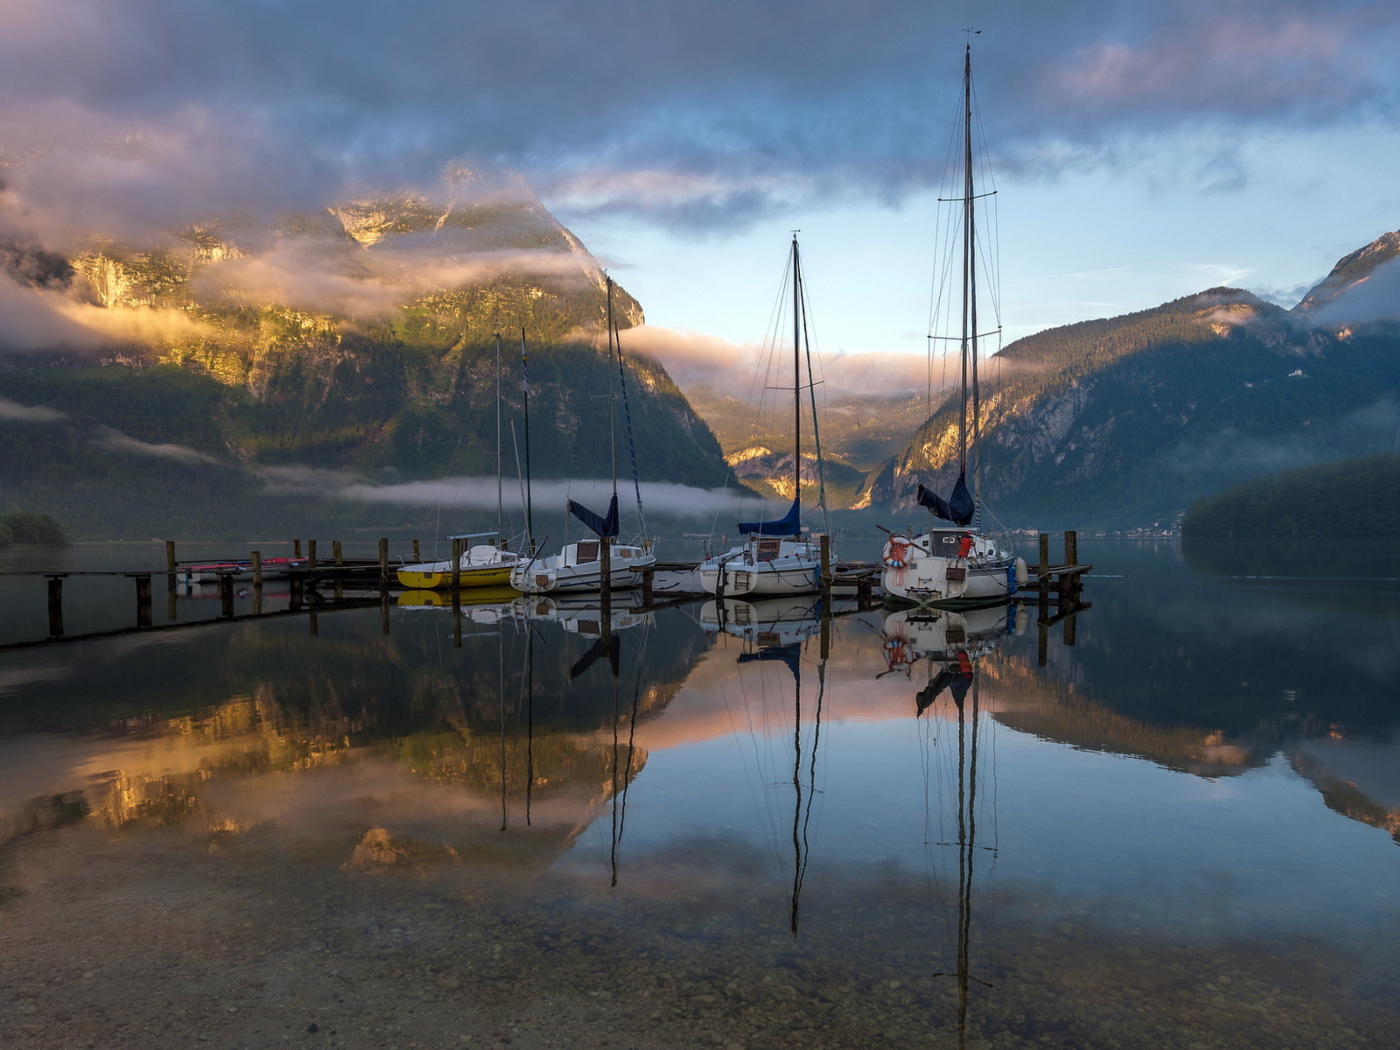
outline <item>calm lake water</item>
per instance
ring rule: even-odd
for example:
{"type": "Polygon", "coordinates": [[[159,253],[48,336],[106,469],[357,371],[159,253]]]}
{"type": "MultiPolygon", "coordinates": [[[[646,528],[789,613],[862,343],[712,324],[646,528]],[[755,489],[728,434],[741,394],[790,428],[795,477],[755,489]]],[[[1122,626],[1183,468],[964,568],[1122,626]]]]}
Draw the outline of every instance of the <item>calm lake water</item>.
{"type": "MultiPolygon", "coordinates": [[[[922,619],[839,601],[826,635],[808,601],[644,611],[614,610],[613,651],[599,643],[599,614],[536,601],[464,607],[459,639],[450,608],[398,604],[338,610],[0,652],[0,1047],[569,1047],[1380,1048],[1400,1043],[1400,549],[1237,548],[1081,541],[1090,609],[1048,629],[1042,667],[1035,606],[922,619]]],[[[135,623],[133,583],[118,577],[66,583],[65,628],[69,635],[135,623]]],[[[0,580],[0,643],[45,637],[43,578],[0,580]]],[[[156,548],[11,554],[11,564],[161,566],[156,548]]],[[[219,616],[213,591],[177,598],[175,621],[219,616]]],[[[154,624],[170,620],[162,576],[156,576],[154,624]]],[[[269,584],[263,611],[286,607],[285,587],[269,584]]]]}

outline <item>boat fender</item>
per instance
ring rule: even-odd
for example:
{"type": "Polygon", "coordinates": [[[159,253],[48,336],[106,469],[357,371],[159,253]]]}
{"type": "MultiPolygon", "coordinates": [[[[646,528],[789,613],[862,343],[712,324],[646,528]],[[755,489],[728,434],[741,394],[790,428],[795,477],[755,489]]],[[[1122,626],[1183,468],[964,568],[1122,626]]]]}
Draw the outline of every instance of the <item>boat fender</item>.
{"type": "Polygon", "coordinates": [[[1024,558],[1017,557],[1015,561],[1015,579],[1018,587],[1026,585],[1029,581],[1028,568],[1024,558]]]}
{"type": "Polygon", "coordinates": [[[908,550],[912,546],[912,542],[893,537],[886,543],[881,560],[885,566],[892,569],[905,569],[908,564],[908,550]]]}

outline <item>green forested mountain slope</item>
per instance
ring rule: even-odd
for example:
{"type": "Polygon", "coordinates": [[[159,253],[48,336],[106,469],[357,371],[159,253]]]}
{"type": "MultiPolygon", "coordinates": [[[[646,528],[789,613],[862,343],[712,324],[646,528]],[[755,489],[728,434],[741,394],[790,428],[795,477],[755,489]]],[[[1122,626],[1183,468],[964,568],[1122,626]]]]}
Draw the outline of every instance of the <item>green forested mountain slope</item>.
{"type": "Polygon", "coordinates": [[[1312,465],[1249,481],[1193,503],[1183,523],[1183,531],[1191,537],[1288,538],[1339,537],[1400,537],[1400,454],[1386,453],[1377,456],[1312,465]]]}

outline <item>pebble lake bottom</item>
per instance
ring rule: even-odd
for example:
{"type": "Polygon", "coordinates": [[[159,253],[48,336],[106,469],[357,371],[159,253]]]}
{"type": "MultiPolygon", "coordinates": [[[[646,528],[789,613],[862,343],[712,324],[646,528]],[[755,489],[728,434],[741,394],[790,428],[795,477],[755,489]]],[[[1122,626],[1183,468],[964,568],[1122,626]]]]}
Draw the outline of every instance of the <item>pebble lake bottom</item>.
{"type": "Polygon", "coordinates": [[[585,612],[465,610],[462,647],[454,648],[451,608],[394,607],[387,636],[377,608],[323,614],[313,636],[304,617],[221,625],[0,653],[0,1047],[694,1048],[1387,1048],[1400,1041],[1400,551],[1384,549],[1322,575],[1313,552],[1083,541],[1092,563],[1072,648],[1054,628],[1044,668],[1038,665],[1034,611],[915,625],[881,610],[843,614],[832,623],[825,660],[818,621],[793,602],[721,624],[699,604],[616,618],[617,668],[585,612]],[[928,652],[966,650],[967,672],[939,680],[928,652]]]}

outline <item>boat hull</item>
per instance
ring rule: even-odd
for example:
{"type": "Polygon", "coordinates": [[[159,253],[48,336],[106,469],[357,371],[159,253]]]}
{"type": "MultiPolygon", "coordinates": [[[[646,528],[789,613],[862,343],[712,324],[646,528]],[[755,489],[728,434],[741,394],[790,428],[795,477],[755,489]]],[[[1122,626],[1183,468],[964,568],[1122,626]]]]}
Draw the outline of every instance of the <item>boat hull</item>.
{"type": "MultiPolygon", "coordinates": [[[[508,587],[513,566],[509,563],[495,566],[476,567],[459,570],[459,586],[463,588],[508,587]]],[[[401,585],[412,590],[435,590],[451,588],[453,575],[450,568],[443,571],[418,571],[406,569],[397,571],[397,577],[401,585]]]]}
{"type": "MultiPolygon", "coordinates": [[[[602,586],[601,562],[594,561],[578,565],[554,566],[537,563],[529,567],[518,567],[511,576],[510,585],[525,594],[544,594],[598,592],[602,586]]],[[[616,558],[612,560],[609,584],[610,590],[624,590],[638,587],[642,581],[642,571],[654,563],[654,557],[624,559],[616,558]]]]}

